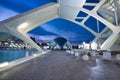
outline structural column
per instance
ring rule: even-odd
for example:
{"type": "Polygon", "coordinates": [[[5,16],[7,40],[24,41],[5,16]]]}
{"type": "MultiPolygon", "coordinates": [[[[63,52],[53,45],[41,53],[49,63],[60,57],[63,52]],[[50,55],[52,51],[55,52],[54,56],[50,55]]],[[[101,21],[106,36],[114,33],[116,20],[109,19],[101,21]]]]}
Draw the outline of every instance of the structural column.
{"type": "Polygon", "coordinates": [[[116,41],[119,37],[119,33],[120,31],[114,31],[111,35],[101,46],[101,50],[109,50],[110,48],[116,41]]]}

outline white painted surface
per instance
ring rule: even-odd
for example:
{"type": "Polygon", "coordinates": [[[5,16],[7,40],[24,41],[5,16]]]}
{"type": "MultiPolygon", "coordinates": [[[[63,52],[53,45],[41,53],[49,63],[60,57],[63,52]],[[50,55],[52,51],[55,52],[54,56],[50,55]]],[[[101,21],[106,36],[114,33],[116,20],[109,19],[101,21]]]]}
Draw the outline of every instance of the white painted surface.
{"type": "Polygon", "coordinates": [[[82,59],[86,61],[86,60],[90,60],[89,59],[88,55],[83,55],[82,59]]]}
{"type": "Polygon", "coordinates": [[[59,17],[63,18],[68,19],[74,20],[77,15],[78,14],[80,10],[79,11],[79,7],[82,7],[84,4],[86,0],[59,0],[60,7],[59,8],[59,17]]]}
{"type": "Polygon", "coordinates": [[[79,53],[77,52],[76,51],[74,55],[77,57],[79,56],[79,53]]]}
{"type": "Polygon", "coordinates": [[[119,33],[120,31],[120,27],[118,27],[109,22],[98,15],[97,14],[97,10],[104,4],[105,0],[99,0],[101,1],[97,4],[88,4],[84,2],[87,0],[60,0],[57,2],[61,5],[58,6],[58,4],[52,4],[45,6],[41,8],[41,7],[28,12],[14,17],[2,22],[0,22],[0,32],[6,32],[11,34],[15,36],[28,43],[38,50],[41,51],[41,49],[26,35],[27,32],[40,25],[46,22],[58,17],[62,18],[75,22],[75,19],[77,18],[77,13],[78,15],[79,11],[82,11],[88,14],[88,16],[81,22],[83,23],[78,23],[76,22],[77,24],[81,25],[86,29],[92,33],[92,34],[96,36],[96,40],[99,38],[97,37],[95,32],[85,26],[84,23],[90,16],[92,16],[100,21],[105,24],[108,28],[112,30],[114,34],[113,34],[102,44],[101,49],[105,50],[109,50],[110,48],[115,42],[118,38],[119,33]],[[96,5],[94,9],[91,11],[83,8],[81,7],[85,4],[86,5],[96,5]],[[23,29],[18,29],[18,27],[22,24],[24,23],[28,23],[28,25],[23,29]],[[58,9],[59,7],[59,11],[58,13],[58,9]]]}
{"type": "Polygon", "coordinates": [[[8,66],[9,63],[7,62],[2,62],[4,63],[0,63],[0,68],[8,66]]]}
{"type": "Polygon", "coordinates": [[[109,52],[103,52],[103,59],[107,60],[111,60],[111,53],[109,52]]]}
{"type": "Polygon", "coordinates": [[[120,54],[117,54],[116,56],[116,60],[119,60],[120,62],[120,54]]]}
{"type": "Polygon", "coordinates": [[[42,24],[43,24],[48,21],[49,21],[58,17],[58,4],[54,3],[52,3],[47,5],[46,5],[32,10],[19,15],[13,17],[6,20],[2,22],[0,22],[0,32],[4,31],[6,33],[11,34],[15,36],[20,39],[29,44],[33,47],[39,51],[43,51],[42,50],[35,42],[31,40],[27,34],[28,31],[32,30],[32,29],[37,27],[42,24]]]}

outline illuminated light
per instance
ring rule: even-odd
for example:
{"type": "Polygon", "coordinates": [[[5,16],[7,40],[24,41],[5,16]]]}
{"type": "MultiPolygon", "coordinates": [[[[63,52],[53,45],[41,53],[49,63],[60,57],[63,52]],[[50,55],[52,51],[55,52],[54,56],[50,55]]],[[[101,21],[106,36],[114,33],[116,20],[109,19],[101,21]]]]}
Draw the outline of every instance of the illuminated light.
{"type": "Polygon", "coordinates": [[[90,47],[91,46],[87,43],[83,42],[83,48],[85,49],[89,49],[90,47]]]}
{"type": "Polygon", "coordinates": [[[69,52],[72,54],[74,54],[74,51],[69,52]]]}
{"type": "Polygon", "coordinates": [[[26,52],[26,57],[28,57],[29,56],[29,52],[27,50],[26,52]]]}
{"type": "Polygon", "coordinates": [[[77,51],[75,54],[76,57],[80,55],[79,54],[77,51]]]}
{"type": "Polygon", "coordinates": [[[81,58],[84,60],[89,60],[89,59],[88,55],[85,55],[81,58]]]}
{"type": "Polygon", "coordinates": [[[36,54],[32,54],[33,57],[36,57],[38,55],[36,54]]]}
{"type": "Polygon", "coordinates": [[[83,43],[82,45],[79,45],[79,48],[83,48],[84,47],[83,43]]]}
{"type": "Polygon", "coordinates": [[[5,42],[6,45],[9,43],[5,42]]]}
{"type": "Polygon", "coordinates": [[[66,50],[67,53],[70,53],[70,50],[66,50]]]}
{"type": "Polygon", "coordinates": [[[45,54],[47,52],[44,51],[40,54],[45,54]]]}
{"type": "Polygon", "coordinates": [[[91,47],[94,51],[94,49],[97,49],[97,43],[93,42],[91,43],[91,47]]]}
{"type": "Polygon", "coordinates": [[[8,66],[9,63],[8,62],[4,62],[0,64],[0,68],[8,66]]]}
{"type": "Polygon", "coordinates": [[[10,46],[11,47],[12,47],[11,43],[10,46]]]}
{"type": "Polygon", "coordinates": [[[49,45],[49,43],[46,44],[49,45]]]}
{"type": "Polygon", "coordinates": [[[83,46],[84,45],[87,43],[83,42],[83,46]]]}
{"type": "Polygon", "coordinates": [[[15,45],[17,46],[19,44],[16,43],[15,45]]]}
{"type": "Polygon", "coordinates": [[[18,26],[18,29],[19,31],[25,29],[29,24],[25,22],[26,23],[22,23],[22,24],[18,26]]]}

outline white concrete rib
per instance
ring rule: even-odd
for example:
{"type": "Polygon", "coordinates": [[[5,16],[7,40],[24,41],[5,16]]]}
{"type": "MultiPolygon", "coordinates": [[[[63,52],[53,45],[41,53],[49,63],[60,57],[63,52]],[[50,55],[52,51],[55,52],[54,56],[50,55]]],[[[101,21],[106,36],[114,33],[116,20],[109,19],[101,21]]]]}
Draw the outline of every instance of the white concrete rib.
{"type": "MultiPolygon", "coordinates": [[[[64,5],[61,7],[64,8],[64,6],[65,6],[65,9],[69,9],[69,12],[73,12],[69,14],[71,15],[66,14],[69,13],[66,10],[60,9],[59,11],[59,6],[57,5],[59,4],[55,3],[49,4],[44,6],[25,13],[11,18],[2,22],[0,22],[0,28],[1,28],[0,32],[4,32],[9,33],[17,37],[33,46],[38,50],[41,51],[41,50],[37,44],[35,43],[28,37],[27,32],[40,25],[46,22],[56,18],[59,17],[69,20],[77,24],[81,25],[81,26],[89,31],[96,36],[97,34],[97,33],[89,28],[84,24],[87,19],[91,16],[95,18],[104,24],[110,29],[113,31],[113,34],[102,44],[101,49],[103,49],[108,50],[114,43],[117,39],[120,31],[120,28],[118,27],[117,27],[103,18],[101,17],[97,14],[97,10],[104,4],[106,0],[102,0],[97,4],[91,4],[85,3],[85,5],[96,5],[94,9],[90,11],[90,10],[85,9],[81,7],[75,7],[70,5],[64,5]],[[88,14],[88,16],[84,18],[84,20],[80,23],[76,21],[73,21],[78,17],[75,17],[79,12],[80,11],[84,12],[88,14]],[[23,28],[25,29],[19,29],[20,25],[24,23],[28,23],[28,25],[23,28]],[[59,14],[58,10],[59,12],[60,10],[63,11],[65,11],[65,13],[60,12],[59,14]],[[62,14],[62,16],[60,15],[61,14],[62,14]],[[112,39],[115,38],[114,40],[112,39]],[[114,41],[109,41],[112,40],[114,41]],[[117,33],[116,31],[117,29],[117,33]],[[77,12],[74,12],[75,11],[77,12]],[[64,15],[66,16],[63,16],[64,15]],[[72,16],[74,17],[71,17],[72,16]]],[[[96,39],[98,38],[97,36],[96,39]]]]}
{"type": "Polygon", "coordinates": [[[44,6],[37,8],[22,14],[15,16],[0,23],[0,26],[1,30],[0,30],[2,33],[1,29],[2,30],[4,30],[4,32],[9,33],[28,43],[29,44],[39,51],[43,50],[35,43],[35,42],[31,40],[27,34],[27,32],[31,30],[36,27],[40,26],[40,25],[45,23],[45,22],[49,21],[58,17],[58,4],[56,3],[52,3],[48,4],[44,6]],[[23,24],[26,23],[29,25],[23,26],[19,29],[20,25],[23,24]],[[21,28],[23,27],[24,29],[21,28]]]}

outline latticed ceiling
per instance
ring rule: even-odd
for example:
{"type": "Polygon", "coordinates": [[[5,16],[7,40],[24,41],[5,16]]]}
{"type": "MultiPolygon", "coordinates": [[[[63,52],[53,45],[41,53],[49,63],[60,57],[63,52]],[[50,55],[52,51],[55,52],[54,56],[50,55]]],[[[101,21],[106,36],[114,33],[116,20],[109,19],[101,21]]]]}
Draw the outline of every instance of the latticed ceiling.
{"type": "MultiPolygon", "coordinates": [[[[117,24],[115,23],[115,9],[117,6],[115,6],[114,0],[106,0],[106,2],[101,6],[101,8],[99,9],[98,13],[101,14],[106,19],[115,25],[117,24]],[[103,10],[101,11],[101,10],[103,10]],[[106,11],[105,11],[106,10],[106,11]],[[103,12],[102,12],[103,11],[103,12]]],[[[118,5],[117,11],[118,10],[117,12],[118,24],[120,20],[120,12],[119,12],[119,9],[120,9],[120,0],[116,0],[118,5]]]]}
{"type": "MultiPolygon", "coordinates": [[[[36,38],[36,41],[41,42],[45,42],[53,40],[56,37],[63,37],[67,39],[73,43],[80,43],[84,41],[88,42],[92,41],[95,37],[95,35],[81,26],[66,20],[59,18],[58,18],[41,25],[34,29],[28,32],[28,34],[31,38],[32,37],[36,38]]],[[[2,22],[4,20],[9,18],[20,14],[30,10],[41,6],[47,4],[51,2],[57,2],[57,0],[0,0],[0,12],[1,10],[0,17],[0,21],[2,22]]],[[[75,20],[76,21],[80,23],[83,21],[85,22],[85,26],[90,29],[96,33],[102,32],[106,26],[107,25],[105,25],[99,21],[99,32],[97,26],[97,20],[93,17],[84,12],[80,11],[75,20]]],[[[114,11],[114,7],[113,0],[106,0],[106,2],[101,7],[98,11],[98,14],[104,18],[105,19],[109,21],[114,24],[115,24],[115,16],[113,15],[115,10],[114,11]],[[110,13],[105,12],[105,10],[108,10],[110,13]],[[111,16],[112,15],[114,16],[111,16]]],[[[86,0],[86,2],[83,7],[84,8],[88,10],[93,10],[100,1],[101,0],[86,0]]],[[[120,7],[120,0],[117,0],[117,1],[119,4],[120,7]]],[[[120,20],[119,17],[120,16],[118,13],[118,21],[120,20]]]]}

